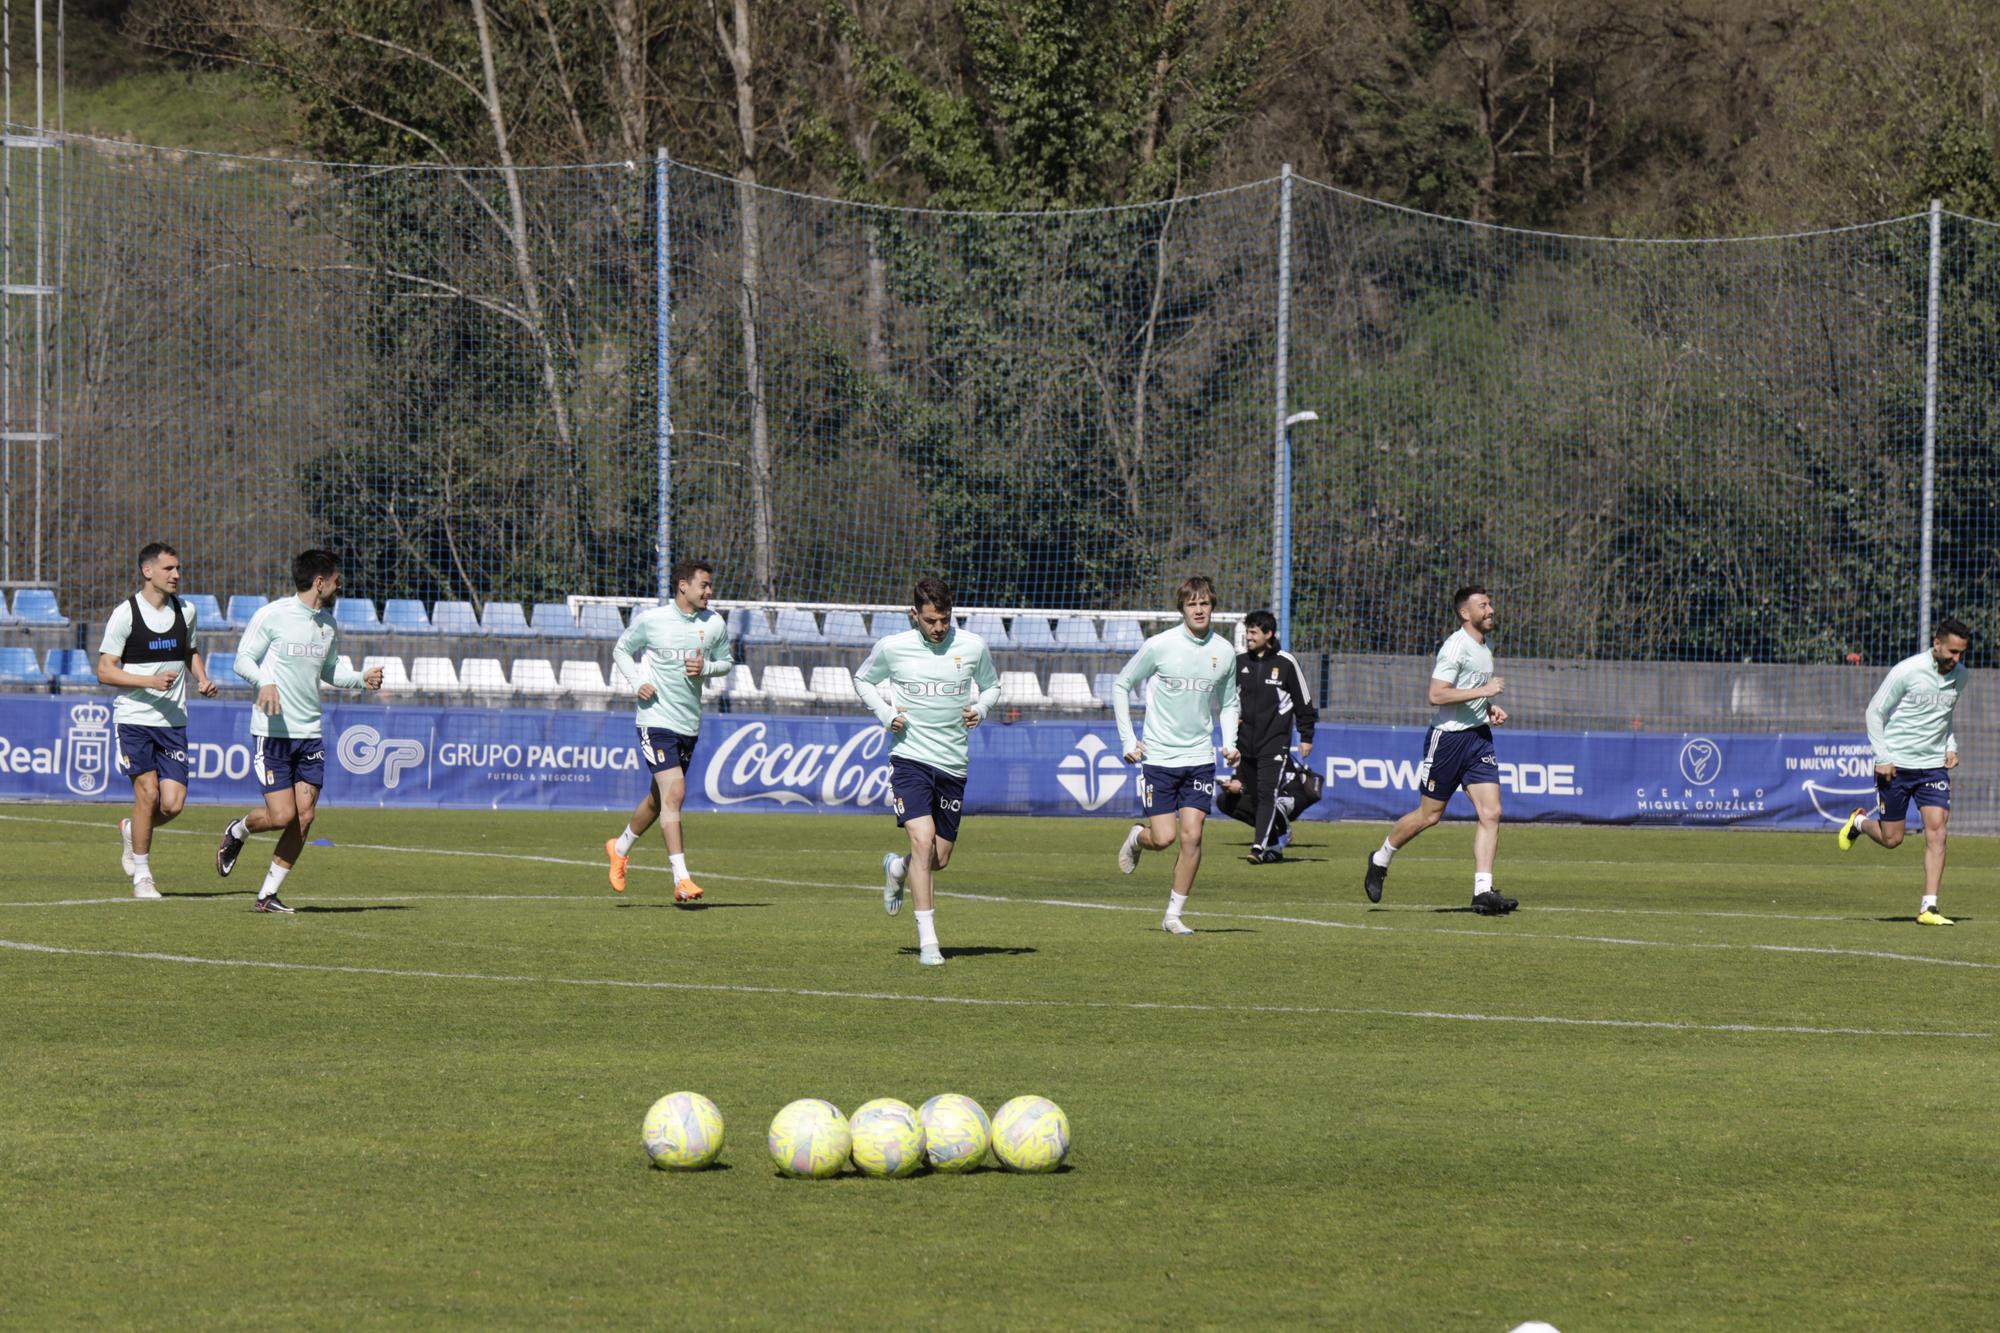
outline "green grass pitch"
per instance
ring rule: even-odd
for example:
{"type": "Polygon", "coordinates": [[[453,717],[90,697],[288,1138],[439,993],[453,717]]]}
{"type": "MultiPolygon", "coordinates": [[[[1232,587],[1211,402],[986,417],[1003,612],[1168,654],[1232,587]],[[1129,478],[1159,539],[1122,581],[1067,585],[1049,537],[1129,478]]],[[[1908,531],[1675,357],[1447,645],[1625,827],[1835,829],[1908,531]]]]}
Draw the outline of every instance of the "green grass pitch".
{"type": "Polygon", "coordinates": [[[117,868],[116,808],[9,806],[0,826],[0,1325],[51,1326],[1297,1326],[1500,1330],[1536,1318],[1563,1328],[1990,1327],[2000,1174],[2000,909],[1990,901],[2000,843],[1956,840],[1945,903],[1956,929],[1914,926],[1921,848],[1836,850],[1832,835],[1506,828],[1499,885],[1525,905],[1506,920],[1468,915],[1469,830],[1439,828],[1398,858],[1379,910],[1360,895],[1361,862],[1381,827],[1309,825],[1285,866],[1245,865],[1246,830],[1218,820],[1183,940],[1159,932],[1166,859],[1116,873],[1120,821],[970,819],[938,908],[948,967],[918,968],[912,922],[881,913],[878,858],[897,838],[888,817],[693,816],[688,829],[707,907],[675,910],[656,837],[640,848],[626,902],[608,892],[599,849],[620,815],[325,811],[285,893],[298,917],[250,912],[272,842],[253,840],[234,879],[218,881],[209,863],[223,811],[192,809],[154,849],[164,903],[134,903],[117,868]],[[771,1114],[793,1097],[920,1099],[950,1089],[995,1107],[1025,1091],[1052,1096],[1070,1115],[1075,1147],[1064,1173],[805,1182],[776,1178],[761,1142],[771,1114]],[[649,1102],[680,1087],[710,1095],[728,1122],[722,1169],[682,1176],[647,1169],[638,1135],[649,1102]]]}

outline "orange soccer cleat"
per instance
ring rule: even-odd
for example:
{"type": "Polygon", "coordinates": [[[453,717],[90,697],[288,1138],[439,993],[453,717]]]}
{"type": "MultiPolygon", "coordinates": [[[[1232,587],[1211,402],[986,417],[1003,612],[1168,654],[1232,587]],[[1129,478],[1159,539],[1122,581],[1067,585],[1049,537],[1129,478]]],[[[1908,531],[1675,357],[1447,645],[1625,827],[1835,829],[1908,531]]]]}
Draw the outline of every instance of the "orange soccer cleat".
{"type": "Polygon", "coordinates": [[[690,903],[701,900],[704,895],[703,888],[690,878],[684,878],[676,882],[674,896],[677,903],[690,903]]]}
{"type": "Polygon", "coordinates": [[[605,851],[609,863],[608,876],[611,887],[618,893],[625,893],[627,886],[627,871],[630,857],[617,853],[617,837],[606,840],[605,851]]]}

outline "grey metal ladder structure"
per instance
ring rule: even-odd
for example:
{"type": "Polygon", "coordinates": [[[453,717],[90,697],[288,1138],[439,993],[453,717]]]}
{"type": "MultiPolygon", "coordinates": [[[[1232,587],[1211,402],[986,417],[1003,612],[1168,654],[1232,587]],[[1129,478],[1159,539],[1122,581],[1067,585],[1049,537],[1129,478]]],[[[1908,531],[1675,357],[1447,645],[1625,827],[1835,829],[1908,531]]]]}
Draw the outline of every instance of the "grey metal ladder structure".
{"type": "Polygon", "coordinates": [[[59,574],[52,530],[59,520],[62,477],[60,428],[61,350],[57,332],[61,311],[62,271],[61,225],[63,0],[53,0],[54,59],[48,59],[49,0],[32,0],[33,118],[16,117],[14,81],[17,0],[0,0],[0,177],[0,588],[54,587],[59,574]],[[49,115],[52,84],[54,117],[49,115]]]}

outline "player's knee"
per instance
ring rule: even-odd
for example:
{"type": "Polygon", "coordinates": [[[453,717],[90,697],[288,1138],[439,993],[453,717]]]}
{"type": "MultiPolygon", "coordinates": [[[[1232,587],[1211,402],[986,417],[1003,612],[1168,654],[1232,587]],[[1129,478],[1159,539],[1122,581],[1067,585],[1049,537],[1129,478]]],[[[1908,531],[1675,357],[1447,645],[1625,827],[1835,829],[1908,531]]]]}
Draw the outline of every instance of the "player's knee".
{"type": "Polygon", "coordinates": [[[179,789],[163,788],[156,801],[156,807],[161,817],[172,818],[182,813],[185,802],[185,792],[179,789]]]}
{"type": "Polygon", "coordinates": [[[940,871],[947,867],[951,860],[952,854],[952,847],[941,842],[934,842],[931,856],[931,863],[934,870],[940,871]]]}
{"type": "Polygon", "coordinates": [[[302,834],[310,828],[316,816],[316,807],[303,807],[295,811],[292,821],[302,834]]]}
{"type": "Polygon", "coordinates": [[[1478,810],[1477,815],[1478,821],[1482,828],[1491,829],[1497,829],[1501,821],[1501,807],[1499,801],[1495,800],[1485,807],[1478,810]]]}
{"type": "Polygon", "coordinates": [[[1880,830],[1882,843],[1885,847],[1892,848],[1897,847],[1903,841],[1905,834],[1904,828],[1900,826],[1881,825],[1880,830]]]}

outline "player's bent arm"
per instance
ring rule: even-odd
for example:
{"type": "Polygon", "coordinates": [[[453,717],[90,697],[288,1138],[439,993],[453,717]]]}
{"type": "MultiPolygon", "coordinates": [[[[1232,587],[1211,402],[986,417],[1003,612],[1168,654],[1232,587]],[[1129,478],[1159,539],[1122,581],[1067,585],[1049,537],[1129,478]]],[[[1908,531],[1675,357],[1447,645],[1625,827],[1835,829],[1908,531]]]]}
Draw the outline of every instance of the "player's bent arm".
{"type": "Polygon", "coordinates": [[[1433,677],[1429,683],[1428,700],[1430,705],[1436,707],[1450,706],[1492,696],[1497,692],[1492,690],[1490,685],[1471,688],[1460,688],[1450,685],[1440,678],[1433,677]]]}
{"type": "Polygon", "coordinates": [[[854,681],[857,695],[873,715],[885,726],[890,726],[897,718],[897,710],[889,704],[877,683],[857,675],[854,681]]]}
{"type": "Polygon", "coordinates": [[[625,639],[621,637],[614,647],[612,653],[612,661],[615,672],[635,691],[647,682],[643,666],[632,651],[628,649],[625,639]]]}
{"type": "Polygon", "coordinates": [[[717,634],[707,646],[702,673],[704,677],[727,676],[734,668],[733,650],[727,632],[717,634]]]}
{"type": "MultiPolygon", "coordinates": [[[[369,688],[366,678],[367,674],[350,666],[343,671],[336,655],[330,653],[321,670],[321,679],[335,688],[351,690],[369,688]]],[[[374,672],[379,683],[380,676],[378,667],[374,672]]]]}
{"type": "Polygon", "coordinates": [[[1865,714],[1865,724],[1876,767],[1890,763],[1886,738],[1886,725],[1890,715],[1908,687],[1893,674],[1882,685],[1871,699],[1865,714]]]}
{"type": "Polygon", "coordinates": [[[162,689],[161,677],[169,673],[141,674],[124,669],[122,660],[110,654],[100,654],[96,664],[96,677],[100,684],[125,689],[162,689]]]}

